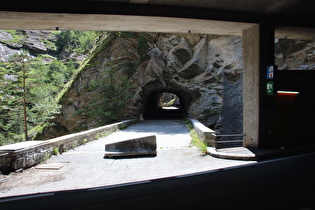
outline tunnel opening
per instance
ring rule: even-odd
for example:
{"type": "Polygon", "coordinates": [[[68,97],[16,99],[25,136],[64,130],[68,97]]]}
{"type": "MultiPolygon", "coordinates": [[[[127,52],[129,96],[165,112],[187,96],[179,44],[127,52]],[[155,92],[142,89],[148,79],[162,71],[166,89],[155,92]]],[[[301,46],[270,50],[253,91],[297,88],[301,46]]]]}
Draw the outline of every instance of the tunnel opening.
{"type": "Polygon", "coordinates": [[[146,103],[144,115],[144,119],[183,119],[186,114],[186,110],[184,105],[184,101],[180,95],[180,94],[169,91],[153,91],[148,95],[146,103]]]}

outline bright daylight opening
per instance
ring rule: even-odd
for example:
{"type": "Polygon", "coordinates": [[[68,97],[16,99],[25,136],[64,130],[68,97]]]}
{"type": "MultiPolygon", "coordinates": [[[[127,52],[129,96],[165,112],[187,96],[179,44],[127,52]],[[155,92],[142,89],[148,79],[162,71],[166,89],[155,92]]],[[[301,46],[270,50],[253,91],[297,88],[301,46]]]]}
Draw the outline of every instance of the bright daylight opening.
{"type": "Polygon", "coordinates": [[[179,98],[179,96],[173,93],[169,92],[157,92],[155,93],[151,93],[151,95],[149,95],[145,114],[145,119],[183,119],[186,113],[184,107],[181,103],[182,99],[179,98]]]}

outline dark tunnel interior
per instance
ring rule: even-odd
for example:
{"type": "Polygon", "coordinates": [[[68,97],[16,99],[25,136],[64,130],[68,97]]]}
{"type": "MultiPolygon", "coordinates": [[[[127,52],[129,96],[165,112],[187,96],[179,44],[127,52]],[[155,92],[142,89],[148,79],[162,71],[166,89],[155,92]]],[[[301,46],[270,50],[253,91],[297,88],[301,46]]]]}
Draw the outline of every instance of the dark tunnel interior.
{"type": "Polygon", "coordinates": [[[166,91],[152,91],[148,96],[146,102],[144,113],[144,119],[183,119],[186,114],[186,110],[183,98],[177,93],[166,91]]]}

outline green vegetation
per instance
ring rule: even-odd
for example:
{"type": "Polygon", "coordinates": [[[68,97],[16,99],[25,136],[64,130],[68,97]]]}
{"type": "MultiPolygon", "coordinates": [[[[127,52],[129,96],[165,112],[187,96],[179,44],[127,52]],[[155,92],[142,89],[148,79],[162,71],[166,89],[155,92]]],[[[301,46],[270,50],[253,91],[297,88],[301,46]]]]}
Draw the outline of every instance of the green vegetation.
{"type": "Polygon", "coordinates": [[[191,130],[190,133],[190,135],[192,139],[191,143],[198,148],[199,148],[199,150],[203,153],[207,153],[207,144],[200,139],[196,131],[195,130],[191,130]]]}
{"type": "Polygon", "coordinates": [[[85,138],[82,143],[82,144],[86,144],[89,140],[86,138],[85,138]]]}
{"type": "Polygon", "coordinates": [[[108,33],[104,32],[100,37],[99,39],[95,40],[95,44],[90,51],[90,55],[84,60],[75,72],[74,72],[70,81],[64,85],[64,87],[59,93],[56,97],[56,101],[60,101],[64,95],[73,84],[73,83],[80,75],[85,68],[88,68],[89,64],[94,58],[94,57],[99,51],[107,46],[115,37],[112,33],[108,33]]]}
{"type": "Polygon", "coordinates": [[[1,116],[0,123],[0,128],[1,132],[0,137],[0,145],[27,140],[27,130],[31,130],[34,128],[39,129],[40,125],[52,119],[55,114],[59,113],[60,107],[56,102],[55,99],[56,94],[62,89],[64,85],[70,78],[74,70],[74,68],[69,65],[57,60],[54,60],[50,63],[45,63],[42,57],[32,58],[29,56],[17,55],[12,57],[11,58],[11,62],[4,64],[3,62],[0,68],[0,86],[1,90],[0,111],[1,116]],[[22,134],[26,134],[25,138],[22,134]]]}
{"type": "Polygon", "coordinates": [[[131,125],[127,123],[125,123],[120,125],[119,126],[119,130],[123,130],[129,127],[131,125]]]}
{"type": "Polygon", "coordinates": [[[78,146],[77,142],[75,141],[73,142],[72,143],[71,148],[74,148],[78,146]]]}
{"type": "Polygon", "coordinates": [[[106,131],[99,133],[96,134],[94,139],[97,140],[100,138],[106,137],[115,132],[119,130],[109,130],[107,131],[106,131]]]}
{"type": "Polygon", "coordinates": [[[94,31],[64,31],[60,32],[59,37],[56,43],[57,48],[59,51],[74,52],[78,54],[85,54],[89,52],[92,48],[95,42],[95,38],[96,39],[104,32],[94,31]]]}
{"type": "MultiPolygon", "coordinates": [[[[73,53],[80,55],[88,53],[91,49],[95,40],[103,33],[97,32],[62,31],[53,33],[57,36],[57,41],[47,40],[41,40],[49,49],[54,50],[59,53],[55,57],[45,54],[36,55],[36,57],[29,55],[29,51],[23,51],[19,54],[10,57],[9,62],[0,64],[0,146],[3,145],[32,139],[34,135],[43,129],[60,111],[61,106],[59,105],[57,96],[65,86],[71,79],[76,71],[76,65],[72,59],[59,60],[62,54],[73,53]]],[[[21,31],[9,30],[5,30],[13,36],[9,43],[21,44],[23,39],[28,38],[21,31]]]]}
{"type": "Polygon", "coordinates": [[[131,97],[130,91],[132,87],[129,83],[127,77],[120,76],[118,79],[115,75],[119,69],[118,65],[108,61],[106,70],[103,77],[99,79],[94,81],[94,86],[98,88],[99,92],[97,96],[85,109],[80,111],[85,113],[91,118],[98,119],[98,125],[102,125],[114,122],[120,120],[124,119],[125,108],[128,103],[128,101],[131,97]]]}
{"type": "MultiPolygon", "coordinates": [[[[126,118],[126,108],[132,96],[131,91],[133,87],[130,83],[129,79],[140,65],[140,60],[138,54],[131,50],[127,47],[135,48],[135,46],[131,47],[127,39],[135,38],[139,38],[137,34],[125,32],[112,32],[107,34],[103,38],[102,44],[95,50],[93,54],[97,54],[98,50],[106,48],[105,46],[115,41],[121,46],[123,46],[123,49],[114,48],[111,53],[119,56],[119,59],[114,59],[108,58],[107,62],[102,65],[101,76],[93,81],[85,87],[85,91],[91,92],[94,91],[96,97],[85,107],[77,112],[77,114],[85,114],[96,122],[98,127],[99,126],[123,120],[126,118]]],[[[83,66],[79,71],[83,71],[86,68],[92,68],[97,65],[98,58],[92,56],[89,59],[90,66],[83,66]]],[[[82,72],[78,72],[79,75],[82,72]]]]}
{"type": "Polygon", "coordinates": [[[15,30],[6,30],[4,31],[12,35],[13,39],[10,40],[10,43],[13,44],[22,44],[22,39],[26,37],[19,31],[15,30]]]}
{"type": "Polygon", "coordinates": [[[192,145],[198,148],[199,148],[200,151],[205,154],[207,153],[207,144],[201,139],[200,139],[198,134],[193,128],[193,126],[189,119],[185,120],[186,125],[187,127],[190,131],[190,135],[192,139],[191,142],[192,145]]]}
{"type": "Polygon", "coordinates": [[[97,133],[95,136],[95,140],[97,140],[101,137],[100,133],[97,133]]]}
{"type": "Polygon", "coordinates": [[[108,131],[102,132],[100,137],[106,137],[113,133],[117,131],[118,130],[110,130],[108,131]]]}
{"type": "Polygon", "coordinates": [[[41,163],[45,163],[51,156],[52,155],[48,152],[46,152],[41,162],[41,163]]]}
{"type": "MultiPolygon", "coordinates": [[[[112,60],[109,58],[106,64],[102,66],[101,76],[97,79],[91,82],[88,86],[84,87],[84,91],[93,91],[97,92],[95,99],[88,104],[85,108],[78,111],[78,114],[83,113],[90,118],[96,119],[99,125],[103,125],[125,119],[126,115],[125,111],[131,97],[132,85],[128,82],[141,63],[150,59],[147,53],[150,48],[149,41],[149,37],[144,34],[125,32],[68,31],[55,31],[44,35],[49,38],[40,38],[45,47],[49,49],[46,55],[35,52],[32,56],[29,51],[13,56],[9,62],[0,64],[0,146],[7,144],[34,139],[39,132],[43,131],[46,126],[52,125],[54,117],[60,113],[61,108],[60,103],[65,93],[72,87],[73,83],[86,69],[98,67],[100,66],[98,55],[108,46],[115,41],[119,42],[120,49],[114,49],[112,53],[117,54],[119,58],[112,60]],[[73,57],[87,58],[79,61],[73,57]]],[[[13,36],[10,43],[23,48],[23,44],[29,36],[23,31],[5,30],[13,36]]],[[[76,128],[78,132],[81,128],[76,128]]]]}
{"type": "Polygon", "coordinates": [[[54,155],[58,155],[59,153],[59,145],[58,147],[54,147],[53,150],[52,154],[54,155]]]}
{"type": "Polygon", "coordinates": [[[149,60],[150,56],[149,57],[148,52],[150,47],[148,43],[148,40],[144,35],[140,35],[138,39],[138,53],[140,56],[140,60],[142,61],[149,60]]]}
{"type": "Polygon", "coordinates": [[[187,117],[185,120],[186,127],[187,127],[189,131],[193,130],[193,126],[191,122],[187,117]]]}

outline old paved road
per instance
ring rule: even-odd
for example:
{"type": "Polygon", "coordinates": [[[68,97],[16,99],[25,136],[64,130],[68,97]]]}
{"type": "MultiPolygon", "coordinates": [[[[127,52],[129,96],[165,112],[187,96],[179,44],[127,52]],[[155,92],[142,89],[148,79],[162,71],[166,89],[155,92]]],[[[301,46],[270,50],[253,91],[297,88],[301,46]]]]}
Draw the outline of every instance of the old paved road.
{"type": "Polygon", "coordinates": [[[201,155],[198,149],[190,146],[190,139],[189,132],[182,120],[153,120],[151,121],[145,121],[131,126],[124,130],[113,133],[106,137],[93,141],[57,156],[52,157],[40,167],[26,170],[0,183],[0,197],[55,191],[76,189],[96,187],[159,178],[168,177],[197,172],[252,163],[248,161],[240,161],[219,159],[208,156],[201,155]],[[105,142],[115,138],[119,139],[123,138],[153,133],[157,135],[157,141],[158,153],[156,157],[146,157],[115,159],[103,159],[105,142]]]}

